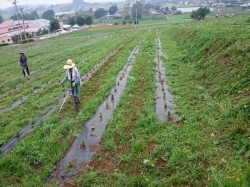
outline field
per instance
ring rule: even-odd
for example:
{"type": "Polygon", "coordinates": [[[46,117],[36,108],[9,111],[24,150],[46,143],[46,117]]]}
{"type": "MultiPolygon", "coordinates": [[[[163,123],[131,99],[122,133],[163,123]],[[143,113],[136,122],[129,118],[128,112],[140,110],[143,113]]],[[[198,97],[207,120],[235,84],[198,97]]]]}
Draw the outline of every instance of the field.
{"type": "Polygon", "coordinates": [[[234,186],[245,187],[250,186],[250,145],[249,141],[250,105],[249,21],[249,15],[242,15],[219,20],[207,19],[203,21],[192,21],[184,16],[165,22],[165,20],[151,20],[143,22],[137,27],[125,25],[96,27],[32,43],[1,47],[0,54],[2,58],[1,64],[0,103],[0,144],[1,148],[0,169],[0,186],[131,186],[234,186]],[[80,111],[75,111],[72,97],[67,98],[63,105],[70,84],[66,83],[63,88],[59,83],[65,76],[63,66],[70,57],[80,71],[82,79],[80,99],[80,111]],[[20,50],[25,50],[31,72],[30,81],[23,77],[21,70],[17,63],[20,50]],[[58,113],[61,106],[62,110],[58,113]]]}

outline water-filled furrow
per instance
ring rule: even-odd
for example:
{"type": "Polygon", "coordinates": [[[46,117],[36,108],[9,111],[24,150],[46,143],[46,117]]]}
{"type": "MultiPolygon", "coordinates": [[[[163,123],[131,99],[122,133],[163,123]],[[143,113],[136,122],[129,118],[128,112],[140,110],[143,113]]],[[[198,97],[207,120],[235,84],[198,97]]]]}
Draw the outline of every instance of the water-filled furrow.
{"type": "Polygon", "coordinates": [[[92,158],[95,152],[95,151],[99,149],[99,144],[102,136],[109,122],[113,115],[114,111],[125,88],[128,76],[132,68],[132,62],[135,59],[134,54],[138,51],[140,43],[138,44],[131,53],[127,60],[127,62],[117,75],[115,86],[111,89],[109,94],[99,106],[95,113],[92,117],[85,125],[79,135],[74,141],[68,151],[65,155],[60,161],[57,165],[57,169],[48,177],[47,182],[54,183],[59,183],[63,182],[63,180],[72,178],[80,173],[85,170],[92,158]]]}
{"type": "MultiPolygon", "coordinates": [[[[12,150],[16,144],[20,141],[27,135],[31,133],[34,129],[35,125],[36,125],[43,119],[48,115],[55,111],[59,105],[61,105],[65,99],[66,96],[68,92],[68,90],[66,90],[59,99],[57,103],[57,104],[54,105],[49,107],[49,108],[44,111],[30,123],[21,130],[13,137],[6,143],[1,147],[0,147],[2,155],[1,153],[0,158],[1,158],[12,150]]],[[[97,69],[98,67],[102,65],[108,60],[110,56],[114,55],[118,50],[119,49],[115,49],[107,55],[98,63],[92,68],[84,75],[81,78],[82,81],[87,81],[97,69]]],[[[120,48],[125,45],[123,44],[118,48],[120,48]]]]}
{"type": "Polygon", "coordinates": [[[157,64],[156,72],[155,76],[157,88],[155,92],[156,98],[156,107],[155,105],[157,115],[159,120],[166,121],[170,119],[174,121],[176,121],[179,117],[179,115],[175,113],[176,107],[177,106],[173,103],[174,97],[174,95],[170,93],[167,83],[167,78],[165,74],[165,68],[162,61],[160,57],[162,54],[162,49],[160,39],[158,36],[156,39],[157,48],[155,57],[155,61],[157,64]]]}

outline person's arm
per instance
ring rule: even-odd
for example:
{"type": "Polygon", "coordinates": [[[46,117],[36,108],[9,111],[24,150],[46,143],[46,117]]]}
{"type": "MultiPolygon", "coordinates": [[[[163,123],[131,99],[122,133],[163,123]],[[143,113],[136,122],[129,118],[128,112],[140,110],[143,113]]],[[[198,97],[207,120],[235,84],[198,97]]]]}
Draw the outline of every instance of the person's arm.
{"type": "Polygon", "coordinates": [[[65,77],[61,82],[61,84],[63,84],[67,81],[68,81],[67,71],[69,70],[66,71],[66,76],[65,77]]]}

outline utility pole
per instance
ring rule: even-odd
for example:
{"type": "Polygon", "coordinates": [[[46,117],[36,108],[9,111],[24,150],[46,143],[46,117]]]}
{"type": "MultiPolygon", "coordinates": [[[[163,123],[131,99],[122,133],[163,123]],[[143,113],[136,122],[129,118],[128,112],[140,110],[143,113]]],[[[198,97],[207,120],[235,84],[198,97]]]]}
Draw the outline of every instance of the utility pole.
{"type": "Polygon", "coordinates": [[[136,30],[137,28],[137,22],[138,24],[137,15],[137,0],[136,1],[136,30]]]}
{"type": "MultiPolygon", "coordinates": [[[[17,4],[17,0],[14,0],[13,3],[15,7],[17,19],[18,21],[19,28],[21,43],[22,41],[22,35],[20,25],[18,14],[17,4]]],[[[19,41],[19,36],[18,39],[19,41]]]]}
{"type": "Polygon", "coordinates": [[[26,38],[27,42],[29,42],[27,38],[25,27],[24,21],[23,8],[20,8],[22,15],[23,26],[25,35],[25,40],[26,38]]]}

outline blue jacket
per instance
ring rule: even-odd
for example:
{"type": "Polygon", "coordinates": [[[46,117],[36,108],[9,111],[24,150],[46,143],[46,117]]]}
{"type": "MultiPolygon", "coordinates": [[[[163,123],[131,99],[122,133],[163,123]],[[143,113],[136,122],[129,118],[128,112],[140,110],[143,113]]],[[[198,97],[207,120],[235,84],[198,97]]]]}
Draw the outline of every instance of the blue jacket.
{"type": "Polygon", "coordinates": [[[25,55],[23,54],[21,55],[20,56],[20,60],[19,58],[20,66],[25,67],[28,65],[27,59],[25,55]]]}

